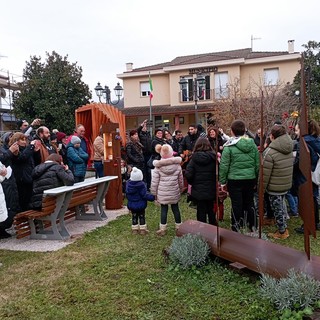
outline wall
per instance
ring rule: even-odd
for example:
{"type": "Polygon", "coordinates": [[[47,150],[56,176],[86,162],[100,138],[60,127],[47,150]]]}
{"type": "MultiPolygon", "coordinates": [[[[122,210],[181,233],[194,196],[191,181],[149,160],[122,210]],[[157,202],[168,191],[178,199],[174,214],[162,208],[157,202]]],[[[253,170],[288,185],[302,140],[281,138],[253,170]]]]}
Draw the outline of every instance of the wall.
{"type": "MultiPolygon", "coordinates": [[[[140,83],[149,81],[149,76],[142,76],[140,77],[127,78],[123,79],[124,93],[125,91],[124,100],[124,104],[126,108],[140,106],[149,106],[150,100],[148,96],[144,97],[140,97],[140,83]]],[[[168,77],[167,73],[162,75],[151,75],[152,82],[153,86],[153,94],[152,105],[169,105],[170,101],[169,86],[168,77]]]]}

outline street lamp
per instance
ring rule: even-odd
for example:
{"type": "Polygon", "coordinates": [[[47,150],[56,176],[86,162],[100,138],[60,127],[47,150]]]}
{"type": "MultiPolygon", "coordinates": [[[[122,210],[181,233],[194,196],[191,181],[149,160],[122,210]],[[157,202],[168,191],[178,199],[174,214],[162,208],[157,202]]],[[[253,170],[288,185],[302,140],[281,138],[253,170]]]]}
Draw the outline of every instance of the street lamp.
{"type": "Polygon", "coordinates": [[[183,97],[189,99],[193,98],[195,102],[195,121],[197,125],[198,123],[198,106],[197,104],[199,99],[203,97],[206,84],[205,77],[200,74],[199,73],[195,79],[193,79],[193,88],[191,96],[187,95],[186,94],[186,93],[188,89],[188,84],[189,84],[188,80],[183,77],[181,79],[179,82],[180,87],[182,94],[183,97]]]}
{"type": "Polygon", "coordinates": [[[101,102],[101,97],[103,97],[106,101],[107,104],[115,105],[119,103],[121,97],[123,92],[123,89],[118,81],[117,85],[114,89],[116,97],[117,95],[118,101],[114,103],[111,100],[111,92],[108,86],[106,86],[103,88],[100,83],[99,81],[94,89],[99,99],[99,102],[101,102]]]}

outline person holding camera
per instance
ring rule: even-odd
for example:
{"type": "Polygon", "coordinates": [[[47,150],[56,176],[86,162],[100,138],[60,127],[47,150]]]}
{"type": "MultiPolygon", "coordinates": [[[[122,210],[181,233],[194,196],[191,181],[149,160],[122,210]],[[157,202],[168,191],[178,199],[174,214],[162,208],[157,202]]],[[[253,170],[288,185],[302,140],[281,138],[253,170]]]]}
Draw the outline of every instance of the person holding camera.
{"type": "Polygon", "coordinates": [[[149,158],[150,160],[151,152],[151,146],[152,140],[150,132],[147,129],[148,121],[146,118],[140,125],[137,129],[139,140],[143,147],[144,166],[143,175],[147,184],[147,190],[151,189],[150,188],[151,180],[151,173],[147,165],[149,158]]]}
{"type": "Polygon", "coordinates": [[[33,120],[29,126],[29,124],[27,120],[19,120],[17,123],[18,129],[30,140],[32,140],[35,134],[36,133],[35,128],[40,126],[43,122],[41,119],[37,118],[33,120]]]}

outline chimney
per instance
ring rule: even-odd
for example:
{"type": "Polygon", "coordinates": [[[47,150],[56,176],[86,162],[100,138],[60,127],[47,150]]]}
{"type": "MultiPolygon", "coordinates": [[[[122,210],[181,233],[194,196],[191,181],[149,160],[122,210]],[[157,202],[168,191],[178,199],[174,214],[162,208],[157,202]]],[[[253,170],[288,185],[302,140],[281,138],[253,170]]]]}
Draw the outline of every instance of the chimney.
{"type": "Polygon", "coordinates": [[[126,71],[128,72],[132,72],[133,68],[133,63],[126,63],[126,71]]]}
{"type": "Polygon", "coordinates": [[[288,53],[290,54],[294,53],[294,41],[296,40],[288,40],[288,53]]]}

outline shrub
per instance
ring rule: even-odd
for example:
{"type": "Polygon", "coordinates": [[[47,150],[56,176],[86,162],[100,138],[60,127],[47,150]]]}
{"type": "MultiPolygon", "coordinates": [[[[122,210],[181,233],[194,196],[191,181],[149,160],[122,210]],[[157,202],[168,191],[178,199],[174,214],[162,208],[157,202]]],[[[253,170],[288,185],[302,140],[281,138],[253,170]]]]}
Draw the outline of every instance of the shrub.
{"type": "Polygon", "coordinates": [[[299,310],[314,306],[316,302],[320,299],[320,282],[312,278],[311,276],[299,271],[295,271],[294,269],[289,269],[287,278],[277,279],[273,278],[269,275],[263,274],[261,278],[261,284],[262,282],[261,290],[262,296],[274,304],[278,310],[283,310],[287,309],[294,310],[294,309],[299,310]]]}
{"type": "Polygon", "coordinates": [[[179,237],[174,238],[171,245],[168,250],[169,256],[170,261],[181,266],[184,269],[194,266],[200,266],[204,265],[209,254],[210,250],[209,246],[206,241],[202,239],[199,235],[190,234],[186,234],[185,236],[179,237]]]}

